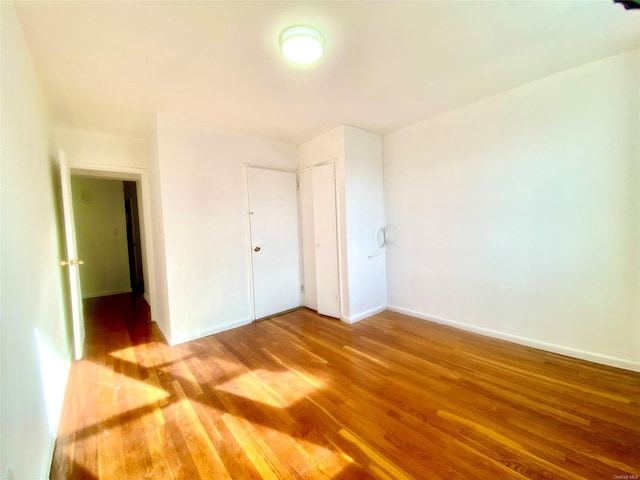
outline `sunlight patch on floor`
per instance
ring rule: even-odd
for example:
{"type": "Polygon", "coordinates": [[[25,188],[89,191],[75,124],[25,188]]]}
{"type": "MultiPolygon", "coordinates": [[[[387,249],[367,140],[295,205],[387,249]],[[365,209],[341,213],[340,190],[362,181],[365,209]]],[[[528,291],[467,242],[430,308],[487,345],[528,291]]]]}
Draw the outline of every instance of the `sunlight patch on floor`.
{"type": "Polygon", "coordinates": [[[306,472],[313,474],[319,470],[331,479],[352,464],[354,460],[341,450],[334,450],[266,426],[255,424],[245,418],[224,413],[222,417],[226,426],[258,472],[264,479],[273,479],[292,478],[290,470],[295,470],[299,476],[304,477],[306,472]]]}
{"type": "Polygon", "coordinates": [[[293,371],[273,371],[262,369],[247,372],[231,380],[216,386],[216,389],[277,408],[286,408],[302,399],[324,385],[322,381],[309,375],[303,376],[293,371]]]}
{"type": "MultiPolygon", "coordinates": [[[[133,363],[146,368],[154,367],[158,368],[169,363],[175,363],[193,355],[187,351],[183,355],[179,355],[176,351],[172,350],[166,361],[153,349],[157,348],[151,342],[142,345],[130,346],[109,352],[110,357],[126,362],[133,363]]],[[[166,347],[163,343],[157,342],[162,347],[166,347]]]]}
{"type": "MultiPolygon", "coordinates": [[[[126,347],[121,349],[110,352],[109,355],[113,357],[127,362],[140,364],[136,356],[135,348],[130,346],[131,347],[126,347]]],[[[142,365],[147,367],[150,365],[142,365]]]]}
{"type": "Polygon", "coordinates": [[[156,410],[153,414],[156,418],[156,423],[165,423],[158,408],[158,403],[166,403],[169,393],[163,389],[113,370],[111,366],[104,366],[88,360],[82,360],[72,364],[73,374],[77,381],[82,383],[87,394],[80,398],[75,398],[71,400],[79,405],[74,410],[85,411],[84,404],[95,404],[100,408],[85,408],[92,414],[75,418],[72,423],[71,431],[62,431],[66,429],[62,426],[57,435],[66,435],[84,431],[89,433],[98,427],[107,428],[113,423],[122,422],[121,417],[126,414],[135,419],[156,410]]]}

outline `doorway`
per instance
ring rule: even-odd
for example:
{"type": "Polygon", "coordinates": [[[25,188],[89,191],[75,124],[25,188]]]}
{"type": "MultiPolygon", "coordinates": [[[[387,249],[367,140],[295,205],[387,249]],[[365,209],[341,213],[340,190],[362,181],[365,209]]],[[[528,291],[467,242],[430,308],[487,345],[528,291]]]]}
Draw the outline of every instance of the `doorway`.
{"type": "Polygon", "coordinates": [[[266,318],[301,306],[301,273],[299,239],[296,173],[256,167],[247,167],[246,172],[249,210],[249,220],[251,243],[251,259],[253,283],[254,319],[266,318]]]}
{"type": "Polygon", "coordinates": [[[144,288],[137,195],[135,182],[76,175],[72,175],[71,180],[78,255],[84,262],[80,271],[80,281],[83,299],[130,293],[133,299],[144,292],[144,288]]]}
{"type": "Polygon", "coordinates": [[[136,182],[130,181],[123,181],[124,202],[126,226],[130,283],[132,292],[132,297],[134,300],[140,295],[144,295],[144,280],[142,256],[142,249],[140,235],[139,214],[136,182]]]}
{"type": "MultiPolygon", "coordinates": [[[[143,277],[146,281],[144,297],[150,307],[151,319],[157,310],[156,282],[154,278],[155,269],[152,245],[151,200],[148,174],[145,169],[126,167],[114,167],[79,164],[68,164],[63,150],[58,150],[58,156],[60,172],[61,195],[64,218],[64,227],[66,243],[66,258],[61,261],[61,266],[68,268],[69,284],[69,297],[71,308],[73,330],[74,356],[77,361],[83,357],[85,336],[84,321],[82,302],[83,295],[80,279],[81,267],[85,266],[83,260],[78,257],[77,240],[72,190],[72,177],[83,177],[123,181],[134,181],[136,186],[140,232],[139,237],[142,263],[143,277]]],[[[121,231],[117,226],[113,231],[114,235],[126,231],[126,220],[121,231]]],[[[124,272],[128,272],[128,262],[124,272]]],[[[122,238],[127,236],[122,233],[122,238]]]]}
{"type": "Polygon", "coordinates": [[[304,305],[325,316],[340,318],[340,300],[337,219],[335,175],[335,163],[326,163],[299,172],[299,180],[301,213],[304,284],[304,305]]]}

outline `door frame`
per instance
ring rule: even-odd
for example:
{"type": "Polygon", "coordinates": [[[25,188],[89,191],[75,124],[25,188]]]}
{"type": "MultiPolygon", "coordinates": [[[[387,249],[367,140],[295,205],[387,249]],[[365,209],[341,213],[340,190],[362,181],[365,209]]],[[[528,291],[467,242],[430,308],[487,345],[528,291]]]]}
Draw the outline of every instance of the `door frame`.
{"type": "Polygon", "coordinates": [[[133,217],[132,210],[132,202],[130,198],[125,198],[124,203],[126,219],[126,225],[127,247],[128,255],[129,275],[133,297],[137,297],[138,293],[139,281],[137,261],[137,255],[135,251],[135,238],[133,217]]]}
{"type": "MultiPolygon", "coordinates": [[[[251,168],[296,174],[296,181],[298,181],[297,169],[290,169],[264,166],[247,163],[243,163],[243,189],[245,220],[245,249],[247,253],[248,274],[249,282],[248,290],[250,302],[250,307],[251,323],[256,321],[254,282],[253,258],[251,253],[253,244],[252,240],[251,231],[249,191],[248,178],[248,169],[251,168]]],[[[298,222],[299,263],[300,267],[300,283],[302,286],[303,276],[303,269],[300,222],[298,222]]],[[[300,203],[299,190],[297,189],[296,195],[298,216],[300,211],[300,203]]],[[[302,302],[302,292],[300,292],[300,299],[302,302]]]]}
{"type": "Polygon", "coordinates": [[[158,311],[156,303],[157,302],[154,255],[153,246],[151,214],[151,197],[149,183],[149,175],[146,169],[130,167],[107,166],[78,163],[68,163],[68,169],[71,177],[76,176],[99,178],[107,180],[130,181],[136,182],[138,202],[138,214],[140,222],[140,240],[142,244],[143,260],[143,278],[145,278],[145,291],[143,296],[149,304],[151,317],[153,319],[154,313],[158,311]]]}

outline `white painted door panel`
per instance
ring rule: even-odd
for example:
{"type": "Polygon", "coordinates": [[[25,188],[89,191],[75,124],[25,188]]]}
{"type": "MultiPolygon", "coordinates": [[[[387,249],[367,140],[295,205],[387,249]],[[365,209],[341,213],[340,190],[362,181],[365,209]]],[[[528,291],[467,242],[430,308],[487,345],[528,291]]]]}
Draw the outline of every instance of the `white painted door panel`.
{"type": "Polygon", "coordinates": [[[300,197],[302,245],[303,253],[303,283],[304,287],[303,298],[303,305],[317,311],[316,276],[315,253],[314,226],[312,170],[308,170],[299,174],[299,193],[300,197]]]}
{"type": "Polygon", "coordinates": [[[85,334],[83,309],[79,269],[82,261],[78,259],[76,243],[76,238],[71,185],[71,174],[64,153],[61,149],[58,154],[61,180],[61,192],[63,208],[63,217],[65,230],[66,250],[67,258],[62,261],[61,265],[68,269],[70,303],[72,318],[72,322],[74,353],[75,360],[82,359],[85,334]]]}
{"type": "Polygon", "coordinates": [[[247,174],[251,232],[254,297],[254,313],[256,319],[267,317],[297,307],[301,306],[299,238],[296,178],[296,173],[248,167],[247,174]]]}
{"type": "Polygon", "coordinates": [[[313,212],[314,224],[315,250],[316,286],[318,313],[336,318],[340,317],[338,263],[335,185],[335,172],[333,163],[312,168],[313,212]]]}

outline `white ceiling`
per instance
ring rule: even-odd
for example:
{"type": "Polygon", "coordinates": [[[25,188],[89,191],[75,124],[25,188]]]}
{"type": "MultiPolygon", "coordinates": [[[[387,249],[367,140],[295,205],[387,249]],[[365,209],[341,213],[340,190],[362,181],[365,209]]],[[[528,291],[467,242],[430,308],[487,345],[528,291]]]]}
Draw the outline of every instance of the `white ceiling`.
{"type": "Polygon", "coordinates": [[[115,2],[41,2],[19,1],[16,8],[57,124],[78,128],[139,136],[144,135],[154,113],[166,114],[208,126],[228,128],[297,144],[344,123],[382,134],[437,114],[572,67],[640,47],[640,10],[628,11],[608,0],[574,1],[302,2],[115,2]],[[326,35],[326,55],[314,65],[302,67],[287,63],[278,52],[278,34],[289,25],[302,23],[316,26],[326,35]]]}

